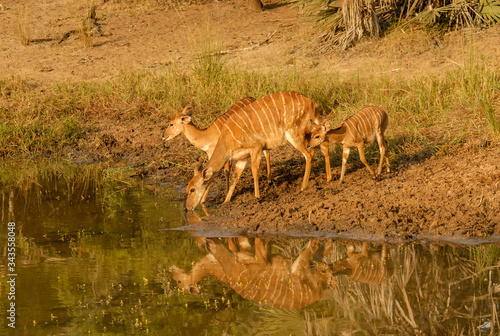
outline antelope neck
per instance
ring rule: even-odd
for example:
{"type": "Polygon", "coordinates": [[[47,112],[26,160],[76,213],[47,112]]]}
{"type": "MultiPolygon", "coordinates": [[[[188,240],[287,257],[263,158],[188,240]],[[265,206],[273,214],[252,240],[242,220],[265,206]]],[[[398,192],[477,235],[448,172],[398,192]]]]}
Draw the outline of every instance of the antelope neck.
{"type": "Polygon", "coordinates": [[[212,135],[212,131],[208,128],[202,129],[197,128],[196,126],[191,123],[185,125],[185,129],[184,134],[188,140],[196,147],[200,149],[205,150],[204,148],[210,145],[212,135]]]}
{"type": "Polygon", "coordinates": [[[344,125],[340,126],[340,127],[330,130],[326,133],[326,139],[330,142],[334,142],[338,143],[343,141],[347,133],[347,127],[344,125]]]}

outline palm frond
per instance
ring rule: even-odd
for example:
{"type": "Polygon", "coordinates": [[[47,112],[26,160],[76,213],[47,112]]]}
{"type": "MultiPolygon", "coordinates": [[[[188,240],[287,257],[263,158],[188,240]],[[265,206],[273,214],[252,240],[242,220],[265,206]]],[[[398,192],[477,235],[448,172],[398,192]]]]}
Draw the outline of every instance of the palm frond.
{"type": "Polygon", "coordinates": [[[479,11],[484,19],[488,20],[493,23],[497,23],[500,22],[500,2],[496,1],[482,0],[480,0],[479,5],[479,11]]]}

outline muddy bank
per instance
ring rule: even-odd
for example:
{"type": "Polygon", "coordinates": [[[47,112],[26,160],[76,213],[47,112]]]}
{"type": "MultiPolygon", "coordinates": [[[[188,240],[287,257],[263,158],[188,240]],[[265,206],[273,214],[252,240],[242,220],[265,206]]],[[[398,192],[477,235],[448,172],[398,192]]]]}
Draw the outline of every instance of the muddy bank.
{"type": "MultiPolygon", "coordinates": [[[[219,176],[206,204],[209,217],[205,217],[203,230],[225,229],[246,231],[251,233],[264,234],[268,232],[297,232],[312,233],[316,232],[394,240],[409,240],[423,237],[430,238],[480,238],[500,236],[500,156],[498,148],[465,148],[454,154],[441,157],[431,156],[427,158],[402,164],[392,163],[392,173],[385,173],[382,180],[375,182],[354,157],[350,159],[345,182],[340,186],[337,180],[340,167],[340,158],[333,157],[334,180],[327,184],[321,157],[316,156],[309,186],[303,193],[299,190],[304,166],[299,157],[282,157],[282,161],[273,165],[273,182],[269,186],[261,170],[261,199],[254,198],[251,175],[247,171],[239,183],[234,198],[230,203],[222,204],[224,193],[224,178],[219,176]]],[[[203,212],[198,208],[197,213],[203,212]]]]}

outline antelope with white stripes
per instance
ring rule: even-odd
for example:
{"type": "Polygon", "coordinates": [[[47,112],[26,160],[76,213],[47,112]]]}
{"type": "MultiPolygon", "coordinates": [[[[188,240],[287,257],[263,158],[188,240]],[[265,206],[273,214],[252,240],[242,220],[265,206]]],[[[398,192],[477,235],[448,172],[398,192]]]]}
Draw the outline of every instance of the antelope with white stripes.
{"type": "Polygon", "coordinates": [[[342,274],[349,276],[352,279],[356,281],[372,285],[376,285],[388,280],[394,275],[394,265],[391,258],[388,256],[386,244],[383,246],[381,251],[375,251],[369,250],[367,242],[363,242],[362,252],[356,252],[355,246],[351,245],[347,246],[347,257],[337,261],[332,265],[332,271],[334,276],[342,274]]]}
{"type": "MultiPolygon", "coordinates": [[[[214,120],[206,129],[200,129],[192,123],[192,116],[193,108],[190,104],[184,108],[182,112],[176,115],[170,120],[169,124],[164,133],[163,140],[167,141],[173,139],[179,134],[183,134],[191,144],[207,153],[208,159],[210,159],[213,153],[220,136],[223,125],[229,118],[234,113],[255,101],[253,97],[247,97],[238,101],[230,107],[228,111],[214,120]]],[[[226,179],[226,193],[229,189],[230,161],[228,161],[224,167],[226,179]]],[[[270,156],[268,151],[263,150],[266,161],[267,173],[268,181],[270,181],[270,156]]],[[[203,203],[206,197],[206,194],[201,202],[203,203]]]]}
{"type": "MultiPolygon", "coordinates": [[[[211,158],[204,168],[198,167],[187,188],[187,196],[185,207],[188,211],[194,209],[199,203],[212,181],[214,173],[220,171],[228,160],[235,160],[234,178],[225,199],[225,203],[230,201],[236,184],[242,173],[247,163],[247,159],[250,155],[255,197],[260,198],[258,174],[262,150],[270,150],[285,145],[287,141],[300,151],[305,158],[306,164],[305,172],[301,188],[303,191],[307,186],[311,169],[314,150],[306,148],[308,141],[307,136],[312,132],[313,126],[310,120],[318,122],[318,114],[316,110],[316,104],[310,99],[296,92],[288,91],[268,95],[244,107],[235,113],[231,114],[224,124],[217,144],[211,158]]],[[[325,158],[327,177],[331,177],[329,162],[328,144],[320,146],[325,158]]]]}
{"type": "Polygon", "coordinates": [[[343,183],[346,167],[346,163],[350,153],[350,148],[355,146],[358,148],[360,159],[369,171],[373,178],[377,178],[381,175],[384,158],[385,158],[387,167],[387,172],[390,172],[389,160],[387,156],[387,143],[384,135],[388,125],[388,115],[384,110],[378,107],[367,107],[362,109],[355,114],[345,120],[338,128],[331,129],[329,124],[326,120],[320,126],[316,125],[314,130],[311,135],[310,148],[317,146],[324,143],[339,143],[343,145],[343,151],[341,175],[338,183],[343,183]],[[365,156],[365,145],[374,142],[375,140],[378,144],[380,152],[380,160],[376,175],[367,163],[365,156]]]}
{"type": "MultiPolygon", "coordinates": [[[[210,276],[214,276],[228,285],[243,298],[275,308],[292,309],[297,309],[305,307],[329,295],[329,290],[337,285],[337,281],[328,265],[321,260],[331,251],[332,243],[321,244],[313,240],[309,242],[307,246],[298,256],[295,260],[276,254],[271,254],[271,241],[265,241],[259,238],[255,238],[255,251],[251,259],[245,256],[253,254],[244,246],[242,251],[235,245],[234,238],[228,238],[228,246],[222,241],[217,239],[197,237],[199,245],[204,245],[209,254],[198,261],[189,273],[173,265],[170,270],[180,289],[193,294],[200,294],[198,283],[210,276]],[[204,238],[205,243],[201,244],[204,238]]],[[[239,240],[238,244],[244,243],[244,238],[239,240]]]]}

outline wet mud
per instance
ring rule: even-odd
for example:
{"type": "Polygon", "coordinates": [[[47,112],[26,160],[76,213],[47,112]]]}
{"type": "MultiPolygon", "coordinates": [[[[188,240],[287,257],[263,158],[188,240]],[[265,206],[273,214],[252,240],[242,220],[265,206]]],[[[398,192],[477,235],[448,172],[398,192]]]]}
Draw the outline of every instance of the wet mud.
{"type": "MultiPolygon", "coordinates": [[[[291,232],[316,235],[331,234],[354,238],[367,238],[377,240],[449,239],[491,238],[500,236],[500,159],[498,148],[465,148],[451,155],[433,155],[429,157],[404,163],[391,162],[391,173],[384,173],[379,181],[373,179],[356,157],[350,158],[344,183],[339,184],[340,156],[332,157],[333,180],[327,184],[321,155],[316,155],[308,188],[301,193],[300,188],[304,166],[300,157],[293,155],[293,149],[286,149],[274,157],[272,182],[268,185],[263,166],[260,179],[261,199],[255,199],[251,174],[247,171],[238,184],[232,201],[224,204],[225,184],[222,174],[215,181],[204,210],[200,207],[195,211],[202,219],[203,232],[218,229],[244,232],[248,234],[284,233],[291,232]]],[[[372,168],[377,160],[371,160],[372,168]]]]}

